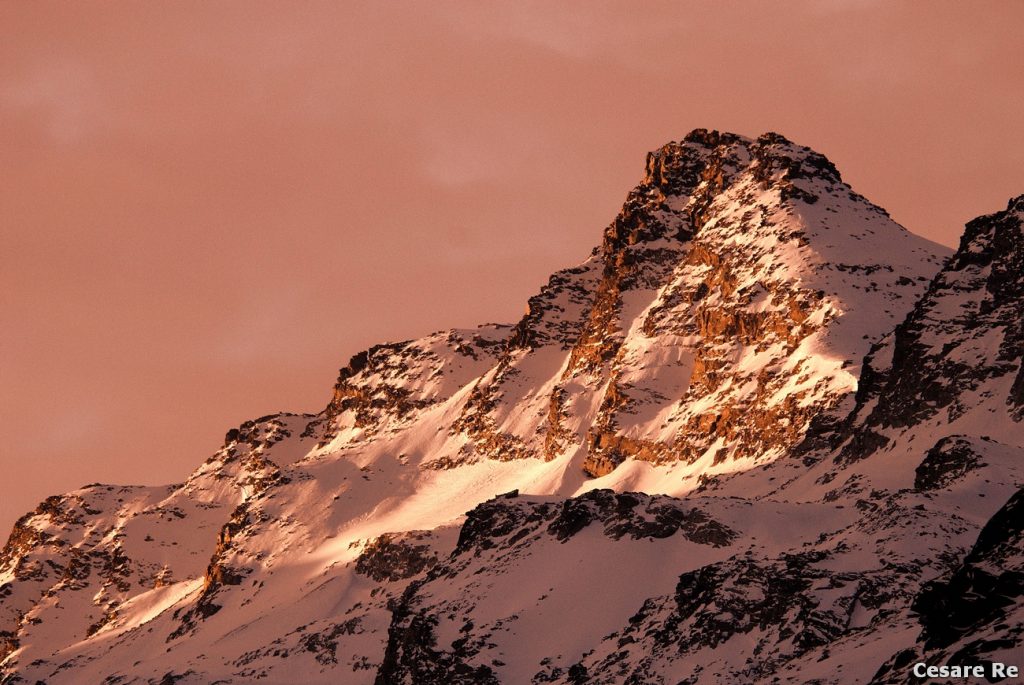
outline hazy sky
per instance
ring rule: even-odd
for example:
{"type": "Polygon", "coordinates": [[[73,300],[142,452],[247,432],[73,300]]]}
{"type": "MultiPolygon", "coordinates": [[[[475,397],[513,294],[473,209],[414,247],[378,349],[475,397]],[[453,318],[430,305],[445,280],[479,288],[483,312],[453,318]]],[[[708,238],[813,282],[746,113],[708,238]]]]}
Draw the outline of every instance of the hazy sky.
{"type": "Polygon", "coordinates": [[[280,410],[317,411],[326,404],[338,367],[366,345],[489,321],[515,321],[550,271],[582,261],[641,174],[645,152],[701,126],[754,135],[774,129],[831,157],[851,184],[913,231],[952,246],[969,217],[1003,208],[1009,196],[1024,192],[1024,2],[847,2],[492,3],[0,2],[0,529],[47,495],[96,481],[154,484],[182,480],[243,420],[280,410]]]}

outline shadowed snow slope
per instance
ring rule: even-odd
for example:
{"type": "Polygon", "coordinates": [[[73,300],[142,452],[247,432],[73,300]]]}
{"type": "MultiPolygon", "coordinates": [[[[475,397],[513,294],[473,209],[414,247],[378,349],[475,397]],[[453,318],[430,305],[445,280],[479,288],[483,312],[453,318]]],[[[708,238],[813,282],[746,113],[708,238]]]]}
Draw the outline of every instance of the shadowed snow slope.
{"type": "MultiPolygon", "coordinates": [[[[771,133],[757,139],[699,130],[648,155],[645,174],[586,262],[552,275],[518,323],[448,331],[360,352],[341,372],[329,404],[321,414],[267,416],[229,431],[224,445],[183,484],[156,488],[93,485],[46,501],[18,522],[0,558],[0,650],[2,682],[95,683],[499,683],[857,682],[905,676],[902,661],[969,641],[973,626],[954,633],[929,625],[921,603],[950,591],[1017,553],[1012,541],[983,544],[978,531],[1024,483],[1022,464],[1021,197],[1005,212],[973,221],[956,255],[909,233],[846,185],[826,157],[771,133]]],[[[999,597],[958,609],[998,643],[1001,611],[1020,611],[999,597]]]]}

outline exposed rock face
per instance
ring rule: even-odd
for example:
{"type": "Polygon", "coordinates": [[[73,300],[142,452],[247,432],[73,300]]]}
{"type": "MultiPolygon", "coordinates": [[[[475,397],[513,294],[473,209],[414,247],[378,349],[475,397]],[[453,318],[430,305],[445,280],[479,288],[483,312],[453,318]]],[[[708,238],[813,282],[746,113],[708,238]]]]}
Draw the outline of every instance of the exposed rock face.
{"type": "Polygon", "coordinates": [[[727,546],[736,535],[729,528],[711,519],[701,510],[685,506],[681,501],[667,497],[653,497],[640,493],[615,493],[609,490],[594,490],[583,495],[556,503],[524,501],[509,502],[515,497],[506,496],[483,503],[468,513],[455,550],[455,556],[473,550],[476,556],[495,545],[495,539],[514,532],[510,542],[516,542],[542,529],[563,543],[595,523],[601,524],[603,534],[615,541],[627,535],[634,540],[649,538],[668,538],[678,533],[691,542],[719,547],[727,546]]]}
{"type": "Polygon", "coordinates": [[[321,414],[266,416],[228,431],[224,446],[182,484],[159,488],[91,486],[47,500],[19,521],[0,557],[0,678],[3,682],[354,683],[853,683],[906,681],[908,660],[996,659],[1021,646],[1019,494],[999,508],[1024,485],[1024,373],[1021,369],[1021,197],[1002,212],[972,221],[957,253],[940,269],[946,251],[906,232],[847,186],[829,160],[774,133],[755,138],[699,130],[650,154],[643,177],[587,262],[554,274],[517,324],[444,331],[413,341],[376,346],[351,358],[321,414]]]}
{"type": "Polygon", "coordinates": [[[472,331],[443,331],[418,341],[375,346],[352,357],[348,365],[340,371],[332,399],[325,411],[306,427],[306,435],[317,435],[322,445],[372,439],[383,431],[394,431],[409,423],[417,413],[448,397],[468,380],[494,362],[504,347],[512,327],[491,325],[472,331]]]}
{"type": "MultiPolygon", "coordinates": [[[[751,142],[732,136],[697,131],[679,145],[667,146],[650,156],[645,181],[631,194],[621,215],[606,232],[603,248],[604,280],[564,375],[604,370],[609,376],[598,416],[589,432],[584,469],[593,476],[606,475],[628,457],[658,463],[680,459],[691,463],[704,456],[714,464],[734,460],[770,458],[802,438],[811,417],[828,411],[843,398],[844,367],[858,363],[863,349],[833,368],[831,379],[818,377],[813,388],[792,384],[793,376],[824,360],[810,352],[844,314],[852,324],[855,306],[829,272],[873,275],[862,287],[869,292],[885,281],[890,294],[898,296],[900,286],[921,287],[915,279],[896,284],[891,263],[829,263],[831,246],[820,245],[829,223],[807,206],[824,198],[823,206],[853,198],[829,160],[771,133],[751,142]],[[651,349],[671,350],[675,347],[684,377],[683,385],[666,385],[645,377],[643,365],[651,349]],[[624,298],[640,298],[645,287],[659,290],[632,324],[622,320],[624,298]],[[634,419],[658,410],[659,428],[634,419]],[[665,238],[683,239],[685,245],[665,244],[665,238]],[[657,265],[668,262],[673,270],[659,272],[657,265]],[[799,262],[813,267],[802,272],[799,262]]],[[[901,235],[880,211],[865,203],[880,231],[901,235]]],[[[892,311],[879,297],[878,309],[892,311]]]]}

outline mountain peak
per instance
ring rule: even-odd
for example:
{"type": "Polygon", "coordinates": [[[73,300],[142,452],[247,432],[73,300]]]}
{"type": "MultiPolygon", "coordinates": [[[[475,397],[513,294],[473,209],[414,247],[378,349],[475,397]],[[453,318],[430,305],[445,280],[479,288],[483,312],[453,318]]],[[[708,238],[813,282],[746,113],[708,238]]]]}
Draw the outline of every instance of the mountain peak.
{"type": "Polygon", "coordinates": [[[789,183],[796,179],[820,179],[829,184],[842,183],[841,176],[833,163],[826,157],[808,147],[795,144],[784,136],[774,132],[767,132],[754,139],[733,133],[699,128],[690,132],[679,142],[670,142],[648,154],[641,187],[657,188],[666,196],[691,194],[703,183],[711,183],[720,189],[728,177],[741,170],[754,169],[757,179],[767,186],[770,182],[789,183]]]}
{"type": "Polygon", "coordinates": [[[699,129],[648,154],[643,181],[631,190],[592,258],[577,268],[558,272],[529,304],[528,314],[517,324],[511,351],[496,373],[481,379],[458,427],[473,436],[473,457],[506,458],[540,452],[551,460],[567,454],[590,476],[628,478],[637,471],[627,461],[698,463],[688,473],[745,460],[771,460],[803,435],[810,417],[826,413],[855,388],[860,362],[870,343],[901,320],[942,260],[944,248],[909,234],[883,211],[848,188],[828,158],[772,132],[753,139],[730,133],[699,129]],[[514,379],[555,346],[569,355],[543,390],[514,379]],[[502,397],[520,396],[524,392],[535,394],[540,424],[515,425],[501,412],[491,415],[502,397]],[[584,421],[562,419],[566,406],[595,406],[584,421]],[[775,423],[788,427],[767,437],[762,427],[775,423]],[[793,373],[805,375],[804,383],[791,383],[793,373]]]}
{"type": "Polygon", "coordinates": [[[1024,214],[1024,193],[1009,200],[1006,212],[1011,212],[1020,215],[1024,214]]]}
{"type": "Polygon", "coordinates": [[[844,183],[838,170],[828,158],[808,147],[796,144],[780,134],[769,131],[754,139],[734,133],[695,128],[679,142],[670,142],[647,154],[642,180],[629,194],[618,217],[605,231],[602,252],[609,258],[628,246],[665,239],[685,241],[691,239],[710,217],[709,209],[716,200],[724,202],[724,196],[731,194],[730,201],[746,204],[760,196],[763,201],[783,206],[816,204],[823,195],[843,196],[867,205],[875,212],[888,216],[886,212],[855,193],[844,183]]]}
{"type": "Polygon", "coordinates": [[[955,259],[958,264],[976,263],[1013,260],[1014,254],[1020,260],[1021,245],[1024,241],[1024,194],[1010,199],[1005,210],[977,217],[966,224],[955,259]]]}

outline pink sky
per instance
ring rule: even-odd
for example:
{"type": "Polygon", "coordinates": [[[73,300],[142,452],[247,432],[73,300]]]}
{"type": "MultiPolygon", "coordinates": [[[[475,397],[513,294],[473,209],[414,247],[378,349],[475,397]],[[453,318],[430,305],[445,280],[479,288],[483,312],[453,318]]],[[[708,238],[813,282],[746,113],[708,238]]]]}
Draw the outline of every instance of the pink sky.
{"type": "Polygon", "coordinates": [[[0,528],[46,496],[95,481],[153,484],[183,480],[243,420],[280,410],[317,411],[326,404],[338,366],[367,345],[493,320],[513,322],[550,271],[582,261],[641,174],[645,152],[700,126],[754,135],[773,129],[829,155],[850,183],[915,232],[952,246],[966,219],[1003,208],[1008,197],[1024,192],[1024,3],[846,1],[816,3],[292,3],[7,2],[0,5],[0,197],[3,261],[0,276],[0,528]]]}

